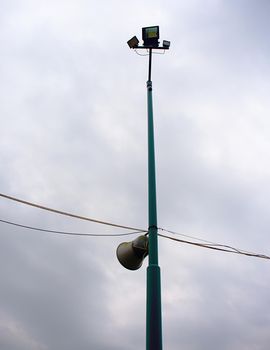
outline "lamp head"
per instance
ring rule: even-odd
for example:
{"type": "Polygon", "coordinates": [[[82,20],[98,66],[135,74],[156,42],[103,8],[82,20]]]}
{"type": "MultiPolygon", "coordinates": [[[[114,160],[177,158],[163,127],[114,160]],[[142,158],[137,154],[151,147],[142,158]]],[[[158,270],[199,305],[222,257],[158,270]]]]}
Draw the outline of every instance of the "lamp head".
{"type": "Polygon", "coordinates": [[[169,49],[170,45],[170,41],[164,40],[163,41],[163,47],[167,49],[169,49]]]}
{"type": "Polygon", "coordinates": [[[137,47],[139,43],[139,41],[137,37],[135,36],[133,37],[128,41],[127,42],[130,48],[134,48],[133,49],[137,47]]]}
{"type": "Polygon", "coordinates": [[[154,48],[159,46],[159,26],[153,26],[149,27],[146,27],[142,28],[142,36],[143,42],[144,40],[143,46],[149,47],[153,47],[154,48]]]}

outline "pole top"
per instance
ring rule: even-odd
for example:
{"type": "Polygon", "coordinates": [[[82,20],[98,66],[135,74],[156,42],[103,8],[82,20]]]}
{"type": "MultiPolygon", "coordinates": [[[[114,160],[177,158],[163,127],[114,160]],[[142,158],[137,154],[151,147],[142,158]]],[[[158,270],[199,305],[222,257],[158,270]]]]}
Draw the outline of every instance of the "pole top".
{"type": "Polygon", "coordinates": [[[139,45],[139,39],[135,36],[134,36],[129,40],[127,42],[128,46],[132,49],[151,49],[168,50],[170,46],[170,41],[166,40],[163,40],[162,45],[163,46],[159,46],[160,42],[159,41],[159,26],[151,26],[149,27],[143,27],[142,30],[142,35],[143,45],[139,45]]]}

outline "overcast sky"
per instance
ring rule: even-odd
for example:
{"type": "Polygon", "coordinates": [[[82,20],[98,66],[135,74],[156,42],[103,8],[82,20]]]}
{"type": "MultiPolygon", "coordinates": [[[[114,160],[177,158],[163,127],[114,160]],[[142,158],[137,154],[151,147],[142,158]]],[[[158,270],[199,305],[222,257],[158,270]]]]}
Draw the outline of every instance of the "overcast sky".
{"type": "MultiPolygon", "coordinates": [[[[153,91],[157,171],[158,227],[263,254],[270,254],[270,161],[270,111],[269,24],[270,2],[263,0],[177,0],[157,1],[15,0],[0,0],[1,7],[0,18],[0,101],[1,134],[0,143],[0,192],[42,205],[128,226],[147,228],[147,130],[146,99],[147,57],[137,55],[125,44],[134,34],[141,40],[141,27],[159,24],[161,40],[171,40],[171,48],[166,54],[153,56],[153,91]]],[[[145,348],[145,329],[146,261],[139,271],[127,271],[118,263],[115,252],[118,244],[137,236],[101,238],[62,236],[28,230],[0,223],[0,348],[4,350],[136,350],[145,348]]],[[[270,263],[266,260],[212,251],[159,238],[159,252],[162,280],[163,337],[165,350],[267,350],[270,342],[270,263]]],[[[0,219],[45,229],[94,233],[122,233],[126,232],[57,215],[0,198],[0,219]]]]}

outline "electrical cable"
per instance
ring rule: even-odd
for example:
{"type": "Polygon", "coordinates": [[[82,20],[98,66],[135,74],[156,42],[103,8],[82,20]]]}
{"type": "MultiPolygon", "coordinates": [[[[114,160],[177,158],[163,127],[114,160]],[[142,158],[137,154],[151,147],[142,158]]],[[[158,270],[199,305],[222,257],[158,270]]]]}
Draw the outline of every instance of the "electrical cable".
{"type": "Polygon", "coordinates": [[[0,197],[1,197],[14,201],[30,206],[62,215],[67,216],[78,219],[92,222],[105,225],[124,229],[141,232],[146,232],[147,230],[116,224],[99,220],[83,216],[70,213],[47,207],[37,204],[23,200],[0,193],[0,197]]]}
{"type": "MultiPolygon", "coordinates": [[[[0,197],[1,197],[21,203],[27,205],[58,214],[92,222],[119,228],[124,229],[132,230],[132,232],[119,234],[100,234],[88,233],[70,232],[62,231],[50,230],[24,225],[1,219],[0,218],[0,222],[23,228],[45,232],[50,233],[66,235],[81,236],[109,237],[118,236],[125,236],[139,233],[143,233],[147,234],[147,230],[140,229],[122,225],[115,224],[82,216],[58,210],[43,206],[30,202],[13,197],[0,193],[0,197]]],[[[231,246],[227,245],[219,244],[208,241],[195,237],[179,233],[161,228],[158,229],[166,232],[183,236],[201,241],[207,243],[201,243],[180,239],[158,233],[159,236],[165,238],[182,243],[184,243],[204,248],[220,251],[238,254],[265,259],[270,259],[270,256],[265,255],[251,252],[235,248],[231,246]]]]}
{"type": "Polygon", "coordinates": [[[0,218],[0,222],[18,227],[24,228],[27,229],[39,231],[49,233],[65,235],[80,236],[102,237],[111,237],[126,236],[135,234],[142,233],[141,231],[135,231],[127,233],[111,234],[104,234],[86,233],[72,232],[62,231],[52,230],[34,227],[16,223],[9,221],[1,219],[0,218]]]}
{"type": "Polygon", "coordinates": [[[165,50],[164,50],[160,52],[154,51],[151,53],[155,54],[159,54],[164,55],[165,54],[165,50]]]}
{"type": "Polygon", "coordinates": [[[211,241],[206,240],[190,235],[184,234],[169,230],[161,228],[158,228],[158,230],[159,230],[170,233],[176,235],[193,239],[207,243],[216,245],[216,243],[211,241]]]}
{"type": "MultiPolygon", "coordinates": [[[[148,49],[147,51],[148,53],[144,54],[140,54],[136,49],[134,49],[135,53],[140,56],[149,56],[149,55],[148,49]]],[[[152,54],[160,54],[164,55],[165,54],[165,50],[161,51],[163,52],[152,51],[152,54]]]]}
{"type": "MultiPolygon", "coordinates": [[[[136,49],[134,49],[135,53],[140,56],[149,56],[149,53],[144,54],[140,54],[136,49]]],[[[148,53],[148,50],[147,51],[148,53]]]]}
{"type": "Polygon", "coordinates": [[[221,244],[206,240],[193,236],[185,234],[183,234],[173,231],[161,228],[157,228],[160,230],[177,235],[193,239],[203,242],[207,243],[207,246],[212,246],[221,247],[225,248],[232,249],[237,252],[242,251],[240,252],[250,253],[252,252],[245,251],[241,249],[236,248],[228,245],[221,244]]]}
{"type": "Polygon", "coordinates": [[[217,245],[198,243],[180,239],[161,234],[158,234],[158,236],[165,238],[182,243],[184,243],[204,248],[231,253],[243,255],[270,260],[270,256],[265,255],[256,253],[248,252],[234,248],[230,246],[222,245],[217,245]]]}
{"type": "MultiPolygon", "coordinates": [[[[217,244],[206,244],[188,241],[188,240],[179,239],[158,233],[158,236],[172,240],[177,242],[182,243],[188,244],[204,248],[225,252],[232,253],[254,257],[270,260],[270,256],[265,255],[246,251],[238,249],[227,245],[217,244]]],[[[53,230],[45,229],[21,224],[1,219],[0,218],[0,222],[22,228],[39,231],[49,233],[63,235],[93,237],[114,237],[127,236],[135,234],[142,233],[141,231],[135,231],[127,233],[112,234],[88,233],[72,232],[53,230]]],[[[147,234],[147,231],[144,231],[143,233],[147,234]]]]}

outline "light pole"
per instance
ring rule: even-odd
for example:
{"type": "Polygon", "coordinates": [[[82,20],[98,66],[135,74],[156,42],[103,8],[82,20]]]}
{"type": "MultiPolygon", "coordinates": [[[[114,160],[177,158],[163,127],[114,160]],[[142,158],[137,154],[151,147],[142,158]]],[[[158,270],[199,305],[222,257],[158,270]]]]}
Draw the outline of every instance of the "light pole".
{"type": "Polygon", "coordinates": [[[138,268],[142,264],[132,264],[128,267],[127,261],[129,258],[133,261],[134,257],[142,261],[148,252],[149,256],[149,264],[147,268],[147,297],[146,320],[146,350],[162,350],[162,326],[161,303],[160,270],[158,262],[158,246],[156,196],[155,154],[154,139],[153,107],[152,94],[152,82],[151,78],[152,64],[152,50],[157,49],[168,50],[170,45],[169,41],[163,41],[163,46],[159,46],[159,26],[142,28],[143,46],[139,46],[139,41],[136,36],[128,41],[129,47],[133,49],[145,49],[149,51],[148,79],[147,84],[147,102],[148,124],[148,243],[142,236],[138,238],[142,240],[141,247],[139,251],[137,242],[126,243],[132,250],[132,254],[124,247],[126,254],[121,255],[119,248],[123,247],[124,242],[118,248],[118,260],[126,267],[132,269],[138,268]],[[139,257],[138,253],[142,252],[139,257]]]}

